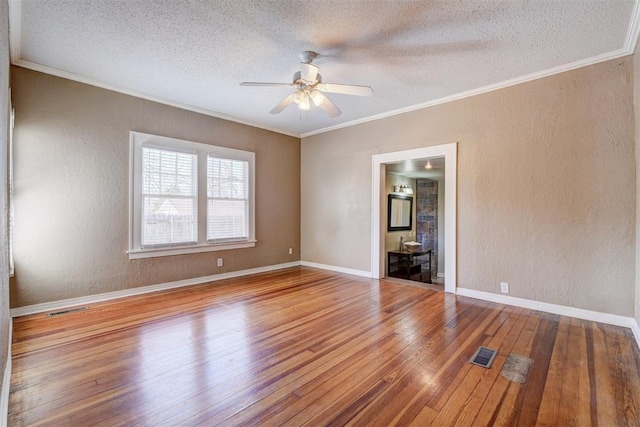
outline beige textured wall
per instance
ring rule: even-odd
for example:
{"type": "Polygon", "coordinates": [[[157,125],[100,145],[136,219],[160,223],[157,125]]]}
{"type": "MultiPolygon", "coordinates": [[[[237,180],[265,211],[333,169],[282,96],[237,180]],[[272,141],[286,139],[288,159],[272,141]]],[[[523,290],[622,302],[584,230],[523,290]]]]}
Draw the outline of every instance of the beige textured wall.
{"type": "Polygon", "coordinates": [[[12,67],[12,77],[16,114],[15,141],[15,251],[16,275],[11,288],[11,304],[15,307],[245,269],[279,264],[299,260],[300,224],[300,140],[295,138],[171,107],[20,68],[12,67]],[[256,152],[256,237],[258,242],[255,248],[135,260],[127,260],[129,134],[132,130],[256,152]],[[224,257],[224,268],[216,267],[216,257],[224,257]],[[294,255],[288,255],[288,247],[294,248],[294,255]]]}
{"type": "MultiPolygon", "coordinates": [[[[6,0],[0,0],[0,208],[2,213],[0,221],[0,337],[0,371],[2,375],[0,379],[0,384],[4,384],[3,379],[4,378],[8,352],[10,347],[9,336],[11,321],[9,314],[9,269],[8,262],[7,193],[7,156],[9,129],[9,69],[9,45],[8,4],[6,0]]],[[[3,390],[8,396],[9,390],[3,390]]]]}
{"type": "Polygon", "coordinates": [[[458,142],[458,251],[457,262],[458,286],[499,294],[499,281],[510,282],[511,296],[627,316],[634,314],[635,178],[632,57],[625,57],[453,102],[302,139],[302,260],[370,271],[371,183],[371,155],[381,153],[454,142],[458,142]]]}

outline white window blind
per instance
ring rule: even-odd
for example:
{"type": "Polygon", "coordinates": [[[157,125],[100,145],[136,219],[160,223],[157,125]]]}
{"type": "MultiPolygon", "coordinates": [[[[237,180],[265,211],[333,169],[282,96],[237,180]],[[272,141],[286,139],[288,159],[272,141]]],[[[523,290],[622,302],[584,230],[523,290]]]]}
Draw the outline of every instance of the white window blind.
{"type": "Polygon", "coordinates": [[[147,147],[142,147],[142,229],[141,244],[142,248],[149,247],[191,244],[197,242],[197,154],[147,147]]]}
{"type": "Polygon", "coordinates": [[[247,239],[249,218],[248,201],[249,197],[248,184],[248,162],[244,161],[216,157],[209,155],[207,159],[207,240],[212,242],[221,241],[247,239]]]}

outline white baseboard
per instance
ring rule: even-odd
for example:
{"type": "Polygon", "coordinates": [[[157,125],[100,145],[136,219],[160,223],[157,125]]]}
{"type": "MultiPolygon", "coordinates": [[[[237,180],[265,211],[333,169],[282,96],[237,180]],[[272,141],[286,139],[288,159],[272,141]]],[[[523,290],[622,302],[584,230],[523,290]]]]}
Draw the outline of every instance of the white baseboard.
{"type": "Polygon", "coordinates": [[[437,275],[438,278],[445,278],[445,277],[444,273],[440,272],[438,272],[437,275]]]}
{"type": "Polygon", "coordinates": [[[8,347],[7,356],[1,390],[0,391],[0,426],[5,427],[8,425],[8,412],[12,365],[12,359],[11,357],[13,324],[12,319],[10,319],[9,328],[8,347]]]}
{"type": "Polygon", "coordinates": [[[300,266],[300,261],[261,267],[218,274],[146,286],[99,294],[56,301],[15,308],[10,310],[11,317],[16,317],[62,309],[75,306],[89,304],[130,296],[194,285],[217,281],[225,279],[272,271],[291,267],[300,266]]]}
{"type": "Polygon", "coordinates": [[[631,328],[639,348],[640,348],[640,326],[637,321],[636,319],[632,319],[633,321],[631,328]]]}
{"type": "Polygon", "coordinates": [[[633,332],[639,347],[640,347],[640,329],[637,322],[634,318],[593,311],[531,300],[515,297],[484,292],[465,288],[456,288],[456,294],[458,295],[492,302],[547,312],[550,313],[619,326],[630,328],[633,332]]]}
{"type": "Polygon", "coordinates": [[[364,277],[371,278],[373,274],[369,271],[366,271],[336,266],[322,264],[306,261],[301,261],[299,265],[310,267],[332,271],[342,273],[354,275],[364,277]]]}

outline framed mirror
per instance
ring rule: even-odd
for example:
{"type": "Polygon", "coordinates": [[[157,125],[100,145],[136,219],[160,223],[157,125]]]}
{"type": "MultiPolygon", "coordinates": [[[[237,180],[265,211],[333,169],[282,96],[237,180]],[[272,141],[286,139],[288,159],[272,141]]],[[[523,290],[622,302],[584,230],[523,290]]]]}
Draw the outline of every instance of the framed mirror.
{"type": "Polygon", "coordinates": [[[388,194],[388,223],[387,231],[395,231],[412,230],[412,210],[413,198],[409,196],[398,195],[394,194],[388,194]]]}

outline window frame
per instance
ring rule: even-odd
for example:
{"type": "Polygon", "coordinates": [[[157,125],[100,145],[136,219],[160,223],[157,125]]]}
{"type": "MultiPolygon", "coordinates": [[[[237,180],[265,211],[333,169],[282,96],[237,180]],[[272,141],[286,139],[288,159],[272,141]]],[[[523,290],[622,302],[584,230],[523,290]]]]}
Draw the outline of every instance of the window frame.
{"type": "Polygon", "coordinates": [[[129,200],[129,246],[128,253],[129,259],[134,259],[216,251],[254,247],[257,242],[255,238],[255,153],[247,151],[217,146],[139,132],[130,131],[129,200]],[[179,244],[155,245],[151,247],[142,247],[141,243],[142,229],[142,146],[181,152],[197,153],[196,167],[197,187],[197,216],[196,220],[197,240],[195,244],[179,244]],[[238,239],[220,241],[207,241],[207,156],[244,161],[248,164],[247,176],[248,188],[248,238],[238,239]]]}
{"type": "Polygon", "coordinates": [[[11,101],[11,89],[9,89],[9,103],[10,117],[9,130],[8,153],[8,174],[7,178],[8,182],[8,195],[7,199],[8,211],[8,251],[9,277],[14,277],[15,273],[14,252],[14,230],[15,226],[14,219],[14,160],[13,162],[14,145],[15,108],[14,108],[11,101]]]}

